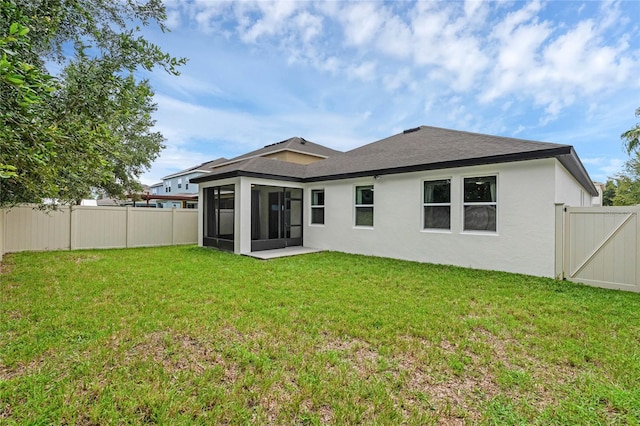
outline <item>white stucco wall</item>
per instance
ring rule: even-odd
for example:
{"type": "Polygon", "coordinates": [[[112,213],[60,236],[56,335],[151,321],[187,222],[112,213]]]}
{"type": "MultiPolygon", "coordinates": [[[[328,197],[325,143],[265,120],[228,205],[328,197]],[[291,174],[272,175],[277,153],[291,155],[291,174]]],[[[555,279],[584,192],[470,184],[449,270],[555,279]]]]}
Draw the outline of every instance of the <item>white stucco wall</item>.
{"type": "Polygon", "coordinates": [[[305,246],[331,250],[485,269],[490,269],[554,277],[555,253],[555,158],[507,164],[490,165],[435,171],[419,172],[401,175],[385,175],[377,179],[367,178],[309,184],[305,196],[305,246]],[[497,232],[463,232],[463,178],[497,175],[497,232]],[[451,231],[427,231],[422,229],[423,217],[422,193],[424,180],[440,179],[451,178],[451,231]],[[354,227],[354,185],[374,184],[374,226],[371,230],[354,227]],[[309,225],[310,210],[309,199],[310,189],[325,188],[325,225],[309,225]]]}
{"type": "Polygon", "coordinates": [[[555,167],[556,200],[556,202],[568,205],[574,207],[592,207],[593,198],[591,194],[587,192],[567,170],[562,166],[560,162],[556,162],[555,167]]]}

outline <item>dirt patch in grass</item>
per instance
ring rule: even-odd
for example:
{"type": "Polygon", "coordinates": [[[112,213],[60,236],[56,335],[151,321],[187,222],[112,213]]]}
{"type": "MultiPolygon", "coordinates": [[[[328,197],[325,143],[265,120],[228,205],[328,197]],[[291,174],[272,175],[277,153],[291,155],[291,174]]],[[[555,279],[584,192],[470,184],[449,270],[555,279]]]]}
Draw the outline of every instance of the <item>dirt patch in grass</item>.
{"type": "Polygon", "coordinates": [[[380,355],[370,344],[363,340],[359,339],[346,339],[328,339],[320,350],[326,352],[330,351],[338,353],[342,359],[348,362],[358,376],[364,378],[368,377],[375,372],[380,355]]]}
{"type": "Polygon", "coordinates": [[[8,263],[4,261],[1,261],[0,264],[0,275],[6,274],[10,274],[11,273],[13,269],[13,265],[8,263]]]}
{"type": "Polygon", "coordinates": [[[415,397],[422,395],[443,424],[462,424],[466,421],[476,422],[481,420],[486,403],[501,395],[517,400],[525,398],[539,410],[558,404],[558,386],[575,381],[577,374],[576,370],[560,364],[551,372],[546,364],[528,351],[520,342],[508,336],[498,336],[481,327],[474,330],[469,338],[454,342],[446,339],[436,342],[425,339],[403,338],[408,348],[394,356],[398,374],[406,376],[405,384],[397,396],[398,402],[408,407],[425,405],[425,401],[415,397]],[[503,385],[495,374],[506,371],[526,376],[530,382],[529,386],[524,388],[515,384],[511,387],[503,385]],[[435,359],[437,364],[432,365],[428,359],[435,359]]]}
{"type": "Polygon", "coordinates": [[[86,262],[96,261],[102,259],[103,257],[104,256],[96,255],[80,255],[72,257],[75,264],[80,264],[86,262]]]}
{"type": "Polygon", "coordinates": [[[51,356],[47,353],[39,356],[28,363],[19,363],[12,367],[0,364],[0,379],[5,380],[9,380],[36,373],[38,372],[45,366],[47,358],[51,356]]]}
{"type": "Polygon", "coordinates": [[[147,334],[141,342],[133,346],[126,354],[126,359],[130,362],[134,359],[151,359],[163,367],[167,372],[174,373],[185,370],[197,373],[201,373],[207,369],[214,368],[218,366],[223,368],[223,381],[231,383],[238,377],[238,369],[234,363],[226,361],[221,354],[208,345],[190,336],[178,334],[168,331],[158,331],[147,334]]]}
{"type": "Polygon", "coordinates": [[[5,253],[0,262],[0,275],[9,274],[14,271],[13,270],[13,266],[14,264],[11,258],[13,254],[9,253],[5,253]]]}

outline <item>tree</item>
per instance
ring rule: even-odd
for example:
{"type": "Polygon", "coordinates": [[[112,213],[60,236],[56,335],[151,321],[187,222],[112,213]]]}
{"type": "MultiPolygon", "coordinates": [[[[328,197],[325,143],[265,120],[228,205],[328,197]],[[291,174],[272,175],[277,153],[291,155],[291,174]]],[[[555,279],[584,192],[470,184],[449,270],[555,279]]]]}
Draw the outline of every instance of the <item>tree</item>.
{"type": "MultiPolygon", "coordinates": [[[[625,171],[616,176],[612,185],[615,189],[615,194],[611,199],[613,205],[622,206],[640,204],[640,144],[639,140],[640,136],[640,123],[637,123],[634,128],[622,133],[621,138],[624,139],[627,152],[631,157],[625,164],[625,171]]],[[[640,108],[636,108],[635,116],[640,117],[640,108]]],[[[607,185],[610,185],[608,180],[607,185]]]]}
{"type": "Polygon", "coordinates": [[[617,188],[616,184],[614,180],[610,178],[608,178],[605,184],[605,188],[603,192],[603,196],[602,203],[603,206],[613,206],[613,199],[616,194],[617,188]]]}
{"type": "Polygon", "coordinates": [[[620,174],[615,178],[616,182],[616,192],[613,201],[613,205],[622,206],[633,205],[640,204],[640,153],[638,153],[635,158],[630,159],[625,166],[625,172],[620,174]]]}
{"type": "MultiPolygon", "coordinates": [[[[625,140],[625,147],[630,155],[633,151],[640,150],[640,123],[636,123],[635,127],[625,132],[620,137],[625,140]]],[[[636,117],[640,117],[640,106],[635,112],[636,117]]]]}
{"type": "Polygon", "coordinates": [[[153,92],[147,80],[136,79],[133,74],[141,69],[150,70],[159,67],[169,73],[178,75],[177,69],[186,60],[174,58],[140,36],[140,26],[156,22],[164,32],[165,9],[160,0],[135,1],[85,0],[81,2],[73,0],[0,0],[0,27],[9,31],[0,35],[0,206],[26,202],[41,202],[43,198],[53,198],[65,203],[76,202],[94,190],[116,197],[139,187],[137,179],[158,155],[163,146],[163,135],[153,131],[153,92]],[[47,72],[46,62],[57,61],[62,67],[62,72],[54,78],[47,72]]]}

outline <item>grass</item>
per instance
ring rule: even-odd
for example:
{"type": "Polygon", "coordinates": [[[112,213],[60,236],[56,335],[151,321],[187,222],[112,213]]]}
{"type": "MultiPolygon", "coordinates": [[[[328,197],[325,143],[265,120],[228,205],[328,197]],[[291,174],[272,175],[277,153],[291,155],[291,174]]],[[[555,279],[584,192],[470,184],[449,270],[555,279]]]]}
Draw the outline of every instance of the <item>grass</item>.
{"type": "Polygon", "coordinates": [[[6,254],[0,277],[0,424],[399,424],[640,424],[640,295],[600,289],[527,276],[334,253],[323,253],[264,261],[191,246],[138,249],[6,254]]]}

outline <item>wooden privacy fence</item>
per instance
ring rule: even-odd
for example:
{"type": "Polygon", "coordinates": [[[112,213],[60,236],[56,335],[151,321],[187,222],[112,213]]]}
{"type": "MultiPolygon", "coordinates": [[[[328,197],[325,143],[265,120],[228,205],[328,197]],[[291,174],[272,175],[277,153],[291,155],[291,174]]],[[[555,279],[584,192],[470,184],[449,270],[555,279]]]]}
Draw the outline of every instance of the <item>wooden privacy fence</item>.
{"type": "Polygon", "coordinates": [[[0,211],[0,260],[3,253],[31,250],[38,251],[72,249],[117,248],[187,244],[197,244],[198,210],[188,209],[161,209],[122,207],[104,207],[82,206],[63,207],[56,211],[45,212],[35,209],[31,206],[21,206],[0,211]]]}
{"type": "Polygon", "coordinates": [[[563,266],[564,278],[569,280],[606,288],[640,292],[640,207],[588,207],[584,208],[566,207],[564,215],[564,251],[563,266]]]}

